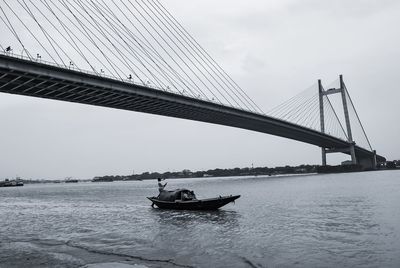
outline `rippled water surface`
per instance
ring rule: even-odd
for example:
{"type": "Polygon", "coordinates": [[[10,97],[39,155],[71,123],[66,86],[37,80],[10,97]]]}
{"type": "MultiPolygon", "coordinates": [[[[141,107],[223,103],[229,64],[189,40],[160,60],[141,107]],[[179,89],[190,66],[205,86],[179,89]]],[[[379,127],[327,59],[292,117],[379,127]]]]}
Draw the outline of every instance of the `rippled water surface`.
{"type": "Polygon", "coordinates": [[[168,188],[189,188],[194,190],[199,198],[238,194],[243,196],[234,204],[230,204],[217,212],[198,212],[164,211],[151,208],[146,196],[157,195],[157,185],[156,181],[133,182],[28,185],[17,188],[0,188],[0,267],[205,267],[400,267],[400,171],[395,171],[376,172],[332,175],[320,175],[276,178],[270,177],[179,180],[169,180],[168,188]]]}

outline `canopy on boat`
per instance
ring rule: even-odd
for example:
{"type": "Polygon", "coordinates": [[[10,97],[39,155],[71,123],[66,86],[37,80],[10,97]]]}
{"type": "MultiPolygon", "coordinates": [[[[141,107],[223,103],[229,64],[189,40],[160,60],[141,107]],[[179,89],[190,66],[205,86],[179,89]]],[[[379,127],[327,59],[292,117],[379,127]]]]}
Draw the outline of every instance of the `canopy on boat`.
{"type": "Polygon", "coordinates": [[[191,200],[196,199],[194,192],[187,189],[175,189],[177,190],[167,191],[163,191],[159,194],[158,199],[161,201],[166,201],[173,202],[177,200],[191,200]]]}

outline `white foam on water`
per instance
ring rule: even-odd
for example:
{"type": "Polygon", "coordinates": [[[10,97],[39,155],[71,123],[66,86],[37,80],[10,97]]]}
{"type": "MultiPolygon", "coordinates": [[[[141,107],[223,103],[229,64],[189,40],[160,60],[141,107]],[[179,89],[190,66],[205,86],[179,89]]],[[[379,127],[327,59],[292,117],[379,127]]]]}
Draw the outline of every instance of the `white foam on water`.
{"type": "Polygon", "coordinates": [[[83,268],[148,268],[147,266],[134,264],[134,265],[125,264],[123,263],[112,262],[110,263],[105,263],[89,264],[82,267],[83,268]]]}

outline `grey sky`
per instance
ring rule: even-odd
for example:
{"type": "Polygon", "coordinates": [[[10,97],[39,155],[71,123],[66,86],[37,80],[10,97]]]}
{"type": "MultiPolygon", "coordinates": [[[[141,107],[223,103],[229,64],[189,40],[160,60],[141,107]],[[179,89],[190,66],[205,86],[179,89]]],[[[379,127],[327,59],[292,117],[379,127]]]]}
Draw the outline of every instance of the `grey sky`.
{"type": "MultiPolygon", "coordinates": [[[[398,78],[400,55],[400,4],[396,1],[343,1],[319,1],[315,0],[295,1],[269,1],[249,0],[244,2],[200,0],[183,1],[173,0],[164,0],[165,5],[246,91],[265,112],[321,79],[327,84],[336,79],[342,73],[374,148],[381,154],[390,158],[400,158],[399,126],[396,119],[400,111],[399,102],[398,78]]],[[[25,97],[0,94],[0,164],[0,178],[19,175],[25,178],[63,178],[69,176],[88,178],[98,175],[139,173],[145,171],[165,171],[169,170],[225,168],[250,166],[252,162],[256,166],[294,165],[305,163],[320,163],[320,148],[268,135],[232,128],[144,114],[25,97]]],[[[335,163],[346,157],[329,155],[328,162],[335,163]]]]}

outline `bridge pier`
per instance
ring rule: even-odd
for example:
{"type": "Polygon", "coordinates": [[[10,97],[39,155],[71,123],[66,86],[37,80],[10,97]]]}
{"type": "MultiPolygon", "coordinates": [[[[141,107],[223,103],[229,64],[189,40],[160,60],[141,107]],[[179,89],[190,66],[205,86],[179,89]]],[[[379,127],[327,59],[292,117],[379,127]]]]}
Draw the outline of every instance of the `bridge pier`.
{"type": "Polygon", "coordinates": [[[375,170],[377,168],[374,159],[370,158],[360,158],[358,161],[359,165],[361,166],[363,170],[375,170]]]}
{"type": "Polygon", "coordinates": [[[362,166],[363,170],[373,170],[377,169],[377,158],[376,151],[373,151],[373,153],[374,153],[372,157],[359,156],[357,159],[358,161],[358,165],[362,166]]]}
{"type": "Polygon", "coordinates": [[[321,148],[322,154],[322,166],[326,166],[327,164],[327,155],[326,148],[321,148]]]}

